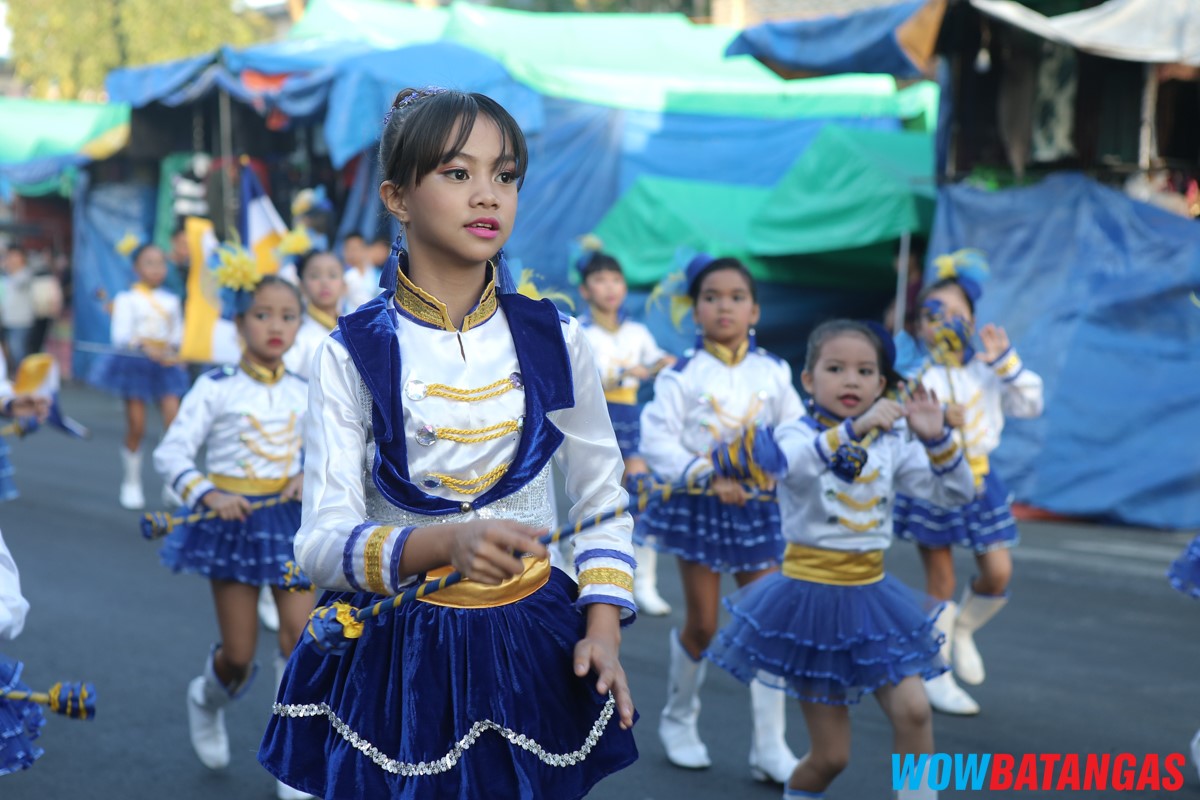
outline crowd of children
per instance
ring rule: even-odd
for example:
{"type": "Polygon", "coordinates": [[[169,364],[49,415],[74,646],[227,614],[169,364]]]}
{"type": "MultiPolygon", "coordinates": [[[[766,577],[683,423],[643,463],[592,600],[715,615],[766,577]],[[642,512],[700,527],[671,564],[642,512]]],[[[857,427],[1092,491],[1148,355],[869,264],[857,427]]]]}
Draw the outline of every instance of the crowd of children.
{"type": "MultiPolygon", "coordinates": [[[[158,405],[167,432],[152,454],[168,506],[182,509],[165,521],[162,563],[210,580],[219,636],[186,691],[190,742],[203,765],[220,770],[231,758],[222,710],[254,681],[260,591],[273,601],[278,628],[277,691],[258,758],[274,776],[279,798],[582,797],[599,781],[636,760],[634,702],[620,660],[620,629],[637,615],[671,613],[657,588],[656,552],[675,556],[683,589],[682,625],[668,633],[662,666],[668,693],[656,727],[670,763],[693,770],[712,765],[700,726],[701,691],[710,662],[750,686],[750,775],[782,786],[786,798],[819,798],[847,764],[851,739],[849,706],[873,694],[892,725],[896,754],[933,753],[932,710],[971,715],[980,708],[957,681],[976,686],[986,675],[974,636],[1007,602],[1016,531],[1006,489],[988,463],[1008,417],[1042,413],[1042,380],[1023,364],[1001,326],[974,326],[981,287],[968,257],[950,257],[920,295],[909,364],[898,364],[893,337],[875,323],[841,319],[823,322],[809,337],[798,393],[789,364],[758,345],[759,287],[738,259],[696,255],[683,270],[681,300],[689,303],[697,334],[693,349],[670,355],[625,310],[627,290],[620,261],[590,241],[574,263],[586,309],[577,320],[517,292],[504,256],[529,158],[523,134],[508,112],[484,95],[428,89],[401,91],[384,121],[379,151],[382,202],[402,231],[391,246],[350,235],[338,254],[316,239],[279,277],[230,268],[244,254],[227,247],[212,268],[243,346],[242,360],[189,380],[177,357],[183,328],[180,300],[165,289],[165,253],[149,244],[129,253],[134,284],[112,302],[112,351],[97,363],[94,382],[123,398],[126,414],[120,505],[143,509],[141,466],[147,404],[158,405]],[[907,587],[883,570],[893,535],[918,544],[927,579],[923,592],[907,587]],[[556,523],[555,475],[570,502],[564,518],[580,529],[563,551],[539,538],[556,523]],[[810,749],[798,758],[785,741],[785,702],[801,703],[810,749]],[[345,648],[297,646],[307,627],[336,616],[345,648]],[[979,570],[954,604],[953,546],[970,548],[979,570]],[[453,572],[462,573],[370,617],[354,613],[453,572]],[[724,600],[731,622],[718,627],[723,573],[740,587],[724,600]]],[[[17,735],[35,723],[0,702],[0,734],[15,742],[0,749],[0,773],[29,765],[37,750],[17,735]]],[[[15,570],[0,545],[0,638],[19,632],[23,610],[15,570]]],[[[1176,586],[1195,595],[1196,544],[1173,572],[1176,586]]],[[[8,392],[5,413],[42,414],[45,408],[8,392]]],[[[11,495],[11,471],[0,451],[0,495],[11,495]]],[[[937,797],[926,785],[898,792],[901,799],[937,797]]],[[[321,199],[307,198],[296,215],[311,213],[321,199]]]]}

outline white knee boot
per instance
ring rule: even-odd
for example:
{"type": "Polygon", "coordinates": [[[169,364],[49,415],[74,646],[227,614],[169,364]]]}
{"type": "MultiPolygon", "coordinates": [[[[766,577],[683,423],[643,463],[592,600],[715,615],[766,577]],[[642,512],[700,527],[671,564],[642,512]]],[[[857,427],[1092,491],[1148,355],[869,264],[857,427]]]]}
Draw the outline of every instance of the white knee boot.
{"type": "Polygon", "coordinates": [[[750,768],[752,776],[755,780],[786,785],[799,761],[787,745],[785,738],[785,693],[755,680],[750,683],[753,728],[750,756],[750,768]]]}
{"type": "Polygon", "coordinates": [[[635,550],[637,565],[634,578],[634,597],[639,612],[651,616],[664,616],[670,613],[671,607],[659,594],[657,588],[657,551],[652,547],[645,545],[636,545],[635,550]]]}
{"type": "MultiPolygon", "coordinates": [[[[314,796],[301,791],[277,780],[276,785],[276,797],[280,800],[311,800],[314,796]]],[[[275,691],[273,701],[278,698],[279,692],[287,662],[286,658],[280,653],[276,653],[274,657],[275,691]]]]}
{"type": "Polygon", "coordinates": [[[141,450],[129,451],[123,445],[120,450],[123,472],[123,480],[120,488],[119,502],[122,507],[129,510],[144,510],[145,504],[141,475],[142,455],[141,450]]]}
{"type": "Polygon", "coordinates": [[[189,730],[192,745],[201,762],[211,769],[221,769],[228,765],[230,758],[229,743],[224,721],[223,708],[230,702],[242,696],[252,683],[257,670],[257,665],[253,665],[248,675],[238,684],[228,687],[221,683],[214,670],[213,659],[218,646],[214,646],[205,664],[203,674],[193,679],[189,685],[187,695],[189,730]]]}
{"type": "Polygon", "coordinates": [[[701,706],[698,694],[706,673],[706,662],[702,660],[693,660],[680,643],[677,630],[670,633],[670,653],[667,701],[660,718],[659,735],[670,762],[676,766],[693,769],[708,768],[711,764],[707,749],[698,734],[698,718],[701,706]]]}
{"type": "Polygon", "coordinates": [[[896,791],[894,800],[938,800],[938,791],[930,786],[931,772],[933,768],[931,761],[927,759],[924,770],[921,774],[918,782],[919,788],[914,789],[905,787],[896,791]]]}
{"type": "MultiPolygon", "coordinates": [[[[974,715],[979,713],[981,707],[955,682],[952,672],[947,672],[924,682],[927,697],[933,709],[942,713],[957,715],[974,715]]],[[[936,629],[946,637],[941,646],[941,654],[947,665],[952,664],[952,650],[953,632],[957,615],[957,608],[953,602],[947,602],[944,609],[936,621],[936,629]]]]}
{"type": "Polygon", "coordinates": [[[999,612],[1008,602],[1008,594],[996,596],[975,594],[969,584],[964,591],[953,633],[953,644],[952,651],[954,672],[965,684],[978,685],[984,682],[986,675],[981,656],[975,644],[973,635],[999,612]]]}

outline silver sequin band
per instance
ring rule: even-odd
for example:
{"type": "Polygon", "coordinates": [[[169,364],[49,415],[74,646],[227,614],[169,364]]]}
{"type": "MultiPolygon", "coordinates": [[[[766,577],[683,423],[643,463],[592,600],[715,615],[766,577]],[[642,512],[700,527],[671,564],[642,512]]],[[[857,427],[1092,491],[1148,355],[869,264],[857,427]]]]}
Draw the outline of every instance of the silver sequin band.
{"type": "Polygon", "coordinates": [[[274,715],[297,718],[327,717],[331,725],[351,746],[360,751],[385,771],[407,777],[436,775],[449,771],[460,761],[464,753],[488,730],[493,730],[514,745],[534,754],[541,762],[554,767],[574,766],[586,759],[600,739],[615,710],[615,699],[611,691],[606,702],[582,746],[571,753],[558,754],[550,753],[534,740],[489,720],[476,722],[445,756],[433,761],[416,763],[398,761],[390,758],[344,723],[327,704],[273,704],[274,715]]]}

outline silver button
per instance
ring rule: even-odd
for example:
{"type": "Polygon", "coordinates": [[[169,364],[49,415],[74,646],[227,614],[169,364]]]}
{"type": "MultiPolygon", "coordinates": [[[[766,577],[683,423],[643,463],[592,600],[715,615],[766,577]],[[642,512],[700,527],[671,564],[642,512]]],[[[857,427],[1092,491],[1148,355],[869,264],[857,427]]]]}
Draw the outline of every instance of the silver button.
{"type": "Polygon", "coordinates": [[[460,512],[465,513],[470,512],[472,509],[471,503],[467,502],[462,502],[460,505],[460,512]]]}
{"type": "Polygon", "coordinates": [[[428,447],[436,443],[438,436],[435,428],[431,425],[426,424],[420,427],[417,432],[415,437],[418,444],[428,447]]]}
{"type": "Polygon", "coordinates": [[[525,421],[525,415],[521,415],[517,420],[517,427],[518,431],[524,430],[523,429],[525,421]]]}
{"type": "Polygon", "coordinates": [[[428,393],[426,384],[420,380],[412,379],[407,382],[405,386],[405,393],[408,398],[413,401],[419,401],[425,398],[428,393]]]}

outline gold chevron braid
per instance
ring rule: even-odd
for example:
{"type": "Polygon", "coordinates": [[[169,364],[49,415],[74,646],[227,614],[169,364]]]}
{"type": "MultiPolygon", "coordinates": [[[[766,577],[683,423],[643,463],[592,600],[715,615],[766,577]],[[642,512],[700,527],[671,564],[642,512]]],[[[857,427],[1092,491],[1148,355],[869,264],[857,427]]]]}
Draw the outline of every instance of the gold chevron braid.
{"type": "MultiPolygon", "coordinates": [[[[149,522],[152,533],[151,538],[160,538],[169,534],[175,527],[185,524],[193,524],[197,522],[217,518],[220,513],[214,510],[199,512],[180,517],[162,517],[153,513],[147,513],[143,515],[143,520],[149,522]]],[[[289,502],[298,502],[294,500],[284,500],[278,496],[268,499],[254,502],[249,505],[250,512],[256,511],[289,502]]]]}

